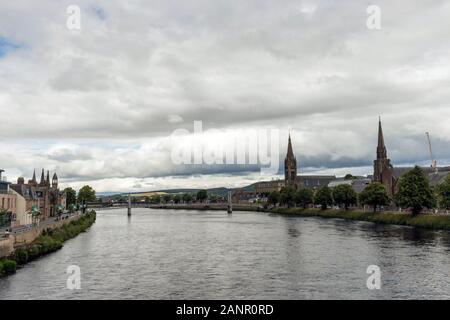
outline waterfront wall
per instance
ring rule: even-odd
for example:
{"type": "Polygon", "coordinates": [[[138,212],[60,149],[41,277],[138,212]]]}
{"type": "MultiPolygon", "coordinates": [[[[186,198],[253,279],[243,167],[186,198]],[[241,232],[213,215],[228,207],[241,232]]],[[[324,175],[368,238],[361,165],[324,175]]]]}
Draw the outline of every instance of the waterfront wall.
{"type": "Polygon", "coordinates": [[[12,233],[7,236],[0,238],[0,258],[9,256],[13,253],[15,249],[29,244],[33,242],[44,230],[49,229],[54,229],[62,226],[81,217],[81,214],[76,214],[64,219],[60,220],[49,223],[45,221],[41,222],[39,226],[31,227],[27,230],[17,233],[12,233]]]}
{"type": "Polygon", "coordinates": [[[14,252],[14,242],[12,237],[2,237],[4,238],[0,238],[0,258],[8,256],[14,252]]]}

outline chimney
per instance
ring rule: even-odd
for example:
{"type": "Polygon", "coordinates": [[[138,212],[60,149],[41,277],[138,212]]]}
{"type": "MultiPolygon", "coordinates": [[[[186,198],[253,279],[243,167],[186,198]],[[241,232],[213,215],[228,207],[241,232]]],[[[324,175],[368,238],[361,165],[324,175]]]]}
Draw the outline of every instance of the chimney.
{"type": "Polygon", "coordinates": [[[2,173],[5,171],[2,169],[0,169],[0,181],[2,181],[2,173]]]}

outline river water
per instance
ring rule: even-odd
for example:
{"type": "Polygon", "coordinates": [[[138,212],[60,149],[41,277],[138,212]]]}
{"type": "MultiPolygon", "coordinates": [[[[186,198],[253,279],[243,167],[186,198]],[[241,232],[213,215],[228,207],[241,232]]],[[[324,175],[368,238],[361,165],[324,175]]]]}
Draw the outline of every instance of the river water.
{"type": "Polygon", "coordinates": [[[133,209],[133,217],[127,218],[126,209],[98,211],[96,223],[88,231],[65,243],[63,249],[25,265],[14,275],[0,280],[0,299],[450,299],[450,233],[414,229],[405,227],[376,225],[372,223],[331,219],[292,217],[252,212],[235,212],[229,216],[225,212],[143,209],[133,209]],[[80,266],[81,273],[81,290],[67,290],[67,268],[72,265],[80,266]],[[366,273],[368,265],[378,265],[381,271],[381,289],[369,290],[365,282],[370,275],[366,273]]]}

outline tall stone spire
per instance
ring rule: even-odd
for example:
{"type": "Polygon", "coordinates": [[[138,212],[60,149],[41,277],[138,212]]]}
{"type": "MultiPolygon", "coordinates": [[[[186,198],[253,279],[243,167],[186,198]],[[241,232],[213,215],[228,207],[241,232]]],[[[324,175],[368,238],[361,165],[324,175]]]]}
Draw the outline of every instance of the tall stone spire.
{"type": "Polygon", "coordinates": [[[44,185],[45,184],[44,169],[42,169],[40,183],[40,185],[44,185]]]}
{"type": "Polygon", "coordinates": [[[293,151],[291,139],[290,135],[289,133],[287,153],[285,160],[285,186],[287,187],[291,187],[296,188],[297,168],[297,162],[293,151]]]}
{"type": "Polygon", "coordinates": [[[47,170],[46,181],[46,183],[49,187],[50,185],[50,179],[49,170],[47,170]]]}
{"type": "Polygon", "coordinates": [[[385,186],[387,191],[390,195],[394,194],[396,182],[396,178],[394,177],[394,173],[393,168],[387,156],[387,150],[385,145],[384,138],[381,121],[381,117],[379,120],[378,133],[377,157],[374,163],[374,171],[373,180],[381,183],[385,186]]]}
{"type": "Polygon", "coordinates": [[[291,140],[290,134],[289,133],[288,144],[287,155],[286,157],[291,159],[294,158],[295,158],[293,151],[291,140]]]}
{"type": "Polygon", "coordinates": [[[33,176],[31,181],[36,182],[37,182],[36,177],[36,169],[34,169],[33,176]]]}
{"type": "Polygon", "coordinates": [[[385,145],[382,127],[381,120],[381,116],[379,120],[378,138],[377,155],[377,159],[386,159],[387,157],[387,150],[385,145]]]}

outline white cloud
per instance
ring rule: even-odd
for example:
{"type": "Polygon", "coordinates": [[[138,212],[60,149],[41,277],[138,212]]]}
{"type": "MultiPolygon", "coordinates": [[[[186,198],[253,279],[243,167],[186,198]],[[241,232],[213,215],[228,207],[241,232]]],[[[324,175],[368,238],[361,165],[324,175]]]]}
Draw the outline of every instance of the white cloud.
{"type": "MultiPolygon", "coordinates": [[[[190,128],[194,120],[202,120],[206,129],[263,128],[291,129],[301,167],[331,168],[370,167],[374,154],[378,114],[383,116],[388,151],[395,164],[423,161],[428,157],[423,139],[425,130],[431,132],[437,156],[443,161],[450,158],[449,93],[450,75],[450,25],[450,6],[447,1],[434,0],[423,3],[381,0],[377,4],[382,9],[382,30],[372,31],[366,28],[366,4],[349,1],[208,1],[77,1],[82,10],[82,30],[74,33],[66,28],[66,8],[72,2],[43,0],[37,6],[23,0],[0,3],[0,36],[21,45],[0,58],[0,165],[8,170],[10,176],[29,174],[34,166],[56,169],[72,183],[96,182],[103,191],[146,184],[135,180],[158,179],[154,186],[171,185],[173,181],[188,187],[194,180],[170,180],[173,174],[227,173],[240,168],[179,168],[171,164],[169,134],[180,127],[190,128]]],[[[213,184],[212,179],[205,179],[204,184],[213,184]]]]}

